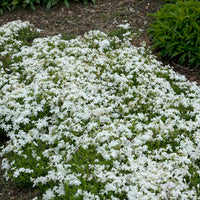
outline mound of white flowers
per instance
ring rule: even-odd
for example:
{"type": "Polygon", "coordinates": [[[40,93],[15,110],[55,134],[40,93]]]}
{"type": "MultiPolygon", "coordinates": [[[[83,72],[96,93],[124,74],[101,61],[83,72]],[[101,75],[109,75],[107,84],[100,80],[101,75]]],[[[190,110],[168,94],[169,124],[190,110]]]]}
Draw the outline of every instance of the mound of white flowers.
{"type": "Polygon", "coordinates": [[[200,87],[186,80],[186,78],[172,71],[169,66],[162,66],[144,45],[138,48],[131,44],[131,36],[128,25],[121,26],[118,33],[124,33],[122,38],[108,35],[99,31],[92,31],[77,39],[64,40],[61,35],[43,38],[35,38],[28,46],[20,35],[25,30],[34,31],[38,31],[27,22],[15,21],[0,27],[0,132],[7,135],[10,140],[1,148],[2,168],[5,173],[5,177],[14,180],[16,184],[39,188],[43,193],[43,200],[94,199],[130,200],[159,199],[200,199],[200,193],[199,187],[200,181],[200,87]]]}

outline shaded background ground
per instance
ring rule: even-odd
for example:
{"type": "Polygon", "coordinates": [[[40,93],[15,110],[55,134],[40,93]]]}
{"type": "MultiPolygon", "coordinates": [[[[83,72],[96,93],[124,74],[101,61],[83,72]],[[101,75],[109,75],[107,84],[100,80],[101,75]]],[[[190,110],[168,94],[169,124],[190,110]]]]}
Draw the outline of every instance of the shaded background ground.
{"type": "MultiPolygon", "coordinates": [[[[0,26],[8,22],[16,20],[28,21],[33,24],[38,28],[42,30],[42,37],[62,34],[66,36],[75,35],[81,35],[91,30],[100,30],[106,32],[116,29],[119,24],[129,23],[135,31],[140,31],[141,33],[140,37],[135,39],[132,44],[137,45],[142,41],[144,41],[149,45],[151,45],[151,40],[147,33],[147,28],[152,22],[152,18],[146,14],[150,13],[154,13],[164,5],[164,0],[97,0],[97,5],[90,3],[86,6],[79,3],[71,3],[69,9],[65,7],[64,3],[60,3],[49,10],[44,7],[37,7],[35,11],[28,9],[20,9],[10,12],[5,12],[3,16],[0,16],[0,26]]],[[[21,188],[13,186],[13,184],[4,180],[2,171],[0,171],[0,200],[28,200],[33,198],[38,192],[29,188],[21,188]]],[[[174,70],[186,76],[190,81],[196,81],[200,86],[200,69],[195,68],[186,64],[181,66],[172,61],[166,60],[161,60],[166,64],[170,64],[174,70]]]]}

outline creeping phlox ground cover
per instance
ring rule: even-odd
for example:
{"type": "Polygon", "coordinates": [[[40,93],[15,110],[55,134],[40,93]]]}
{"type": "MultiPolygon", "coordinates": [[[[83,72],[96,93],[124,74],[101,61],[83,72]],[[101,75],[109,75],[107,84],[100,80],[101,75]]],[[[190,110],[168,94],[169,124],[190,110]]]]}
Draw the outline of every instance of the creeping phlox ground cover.
{"type": "Polygon", "coordinates": [[[152,56],[150,50],[144,45],[138,48],[131,44],[131,36],[128,25],[120,25],[123,38],[97,31],[88,32],[84,36],[69,40],[64,40],[61,35],[43,38],[37,38],[27,44],[19,35],[23,30],[36,31],[28,22],[15,21],[0,27],[0,67],[0,129],[9,136],[9,141],[1,148],[2,168],[7,179],[11,178],[16,184],[39,188],[43,193],[43,200],[58,199],[110,199],[114,200],[121,199],[200,199],[200,167],[200,88],[193,82],[188,81],[182,76],[171,70],[169,66],[164,66],[152,56]]]}

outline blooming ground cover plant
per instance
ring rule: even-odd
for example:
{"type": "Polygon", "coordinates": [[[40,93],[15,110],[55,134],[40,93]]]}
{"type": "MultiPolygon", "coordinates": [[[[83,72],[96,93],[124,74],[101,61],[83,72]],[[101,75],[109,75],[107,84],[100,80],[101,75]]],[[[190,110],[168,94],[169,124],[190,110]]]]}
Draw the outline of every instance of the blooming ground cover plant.
{"type": "MultiPolygon", "coordinates": [[[[136,47],[131,44],[131,33],[128,25],[121,25],[123,37],[119,37],[98,31],[92,31],[81,37],[69,40],[64,40],[61,35],[43,38],[35,38],[37,30],[27,22],[15,21],[0,27],[0,69],[0,128],[9,136],[9,141],[1,148],[2,168],[5,172],[5,177],[12,180],[19,185],[38,187],[43,193],[42,199],[46,200],[55,199],[116,199],[199,199],[200,167],[200,89],[195,82],[190,82],[183,76],[176,73],[168,66],[162,66],[151,53],[146,46],[136,47]],[[34,33],[28,44],[20,34],[24,30],[34,33]]],[[[35,200],[40,198],[35,196],[35,200]]]]}

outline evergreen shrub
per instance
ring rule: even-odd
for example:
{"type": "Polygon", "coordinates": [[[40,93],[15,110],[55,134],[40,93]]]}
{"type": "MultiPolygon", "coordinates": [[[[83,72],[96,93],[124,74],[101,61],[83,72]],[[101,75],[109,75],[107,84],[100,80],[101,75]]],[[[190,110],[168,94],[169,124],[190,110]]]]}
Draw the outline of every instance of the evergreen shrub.
{"type": "Polygon", "coordinates": [[[152,36],[153,47],[160,53],[162,57],[168,57],[171,59],[175,59],[181,64],[187,62],[192,65],[200,66],[200,2],[195,0],[188,1],[179,1],[175,4],[165,4],[163,8],[155,14],[151,14],[155,20],[153,24],[149,25],[152,26],[148,29],[148,33],[152,36]]]}

